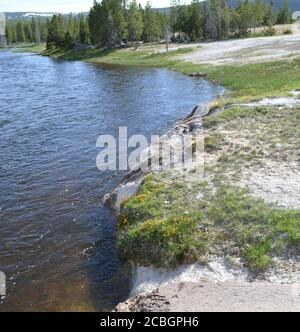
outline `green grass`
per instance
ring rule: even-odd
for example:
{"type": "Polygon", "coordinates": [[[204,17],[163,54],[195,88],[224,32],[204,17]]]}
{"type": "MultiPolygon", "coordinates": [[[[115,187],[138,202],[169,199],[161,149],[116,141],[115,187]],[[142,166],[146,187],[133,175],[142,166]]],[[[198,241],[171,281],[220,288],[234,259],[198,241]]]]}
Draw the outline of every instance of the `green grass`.
{"type": "Polygon", "coordinates": [[[15,47],[14,53],[43,53],[45,49],[45,44],[41,44],[37,45],[33,44],[26,44],[24,45],[19,45],[13,46],[13,45],[10,47],[15,47]]]}
{"type": "Polygon", "coordinates": [[[223,144],[224,144],[223,137],[220,133],[215,133],[205,137],[205,152],[211,153],[222,148],[223,144]]]}
{"type": "Polygon", "coordinates": [[[84,50],[77,50],[73,49],[67,50],[54,49],[50,50],[45,50],[43,54],[66,60],[78,61],[78,60],[91,62],[130,66],[153,67],[160,67],[164,68],[169,67],[170,69],[175,65],[177,61],[174,57],[192,52],[191,48],[180,49],[175,51],[171,51],[168,53],[160,53],[151,51],[147,47],[146,50],[140,50],[136,51],[132,49],[118,50],[102,50],[98,49],[84,50]]]}
{"type": "Polygon", "coordinates": [[[193,263],[199,261],[205,261],[205,256],[220,247],[224,255],[230,253],[233,248],[238,248],[241,256],[248,267],[255,272],[262,272],[272,265],[272,255],[281,255],[289,248],[295,248],[300,249],[300,211],[287,211],[267,206],[263,201],[251,198],[246,191],[235,187],[221,186],[214,197],[205,183],[198,183],[192,190],[179,183],[166,184],[150,175],[143,185],[139,194],[123,204],[118,234],[118,244],[123,257],[141,265],[152,265],[160,267],[173,267],[185,263],[193,263]],[[206,191],[205,200],[191,200],[190,195],[198,191],[206,191]]]}
{"type": "Polygon", "coordinates": [[[228,123],[233,120],[241,120],[248,118],[256,119],[267,116],[273,117],[275,113],[278,113],[278,110],[270,108],[260,107],[249,108],[247,107],[245,108],[237,106],[238,107],[231,107],[225,110],[216,116],[212,116],[203,118],[203,124],[206,129],[213,127],[217,125],[224,124],[228,123]]]}
{"type": "Polygon", "coordinates": [[[251,269],[257,271],[263,271],[271,265],[272,261],[272,253],[280,256],[284,253],[286,249],[293,247],[300,249],[300,211],[288,211],[272,208],[266,205],[263,200],[256,200],[247,195],[247,191],[228,187],[221,187],[213,203],[208,212],[208,216],[218,225],[222,227],[227,238],[235,241],[237,246],[243,249],[243,255],[251,269]]]}
{"type": "Polygon", "coordinates": [[[183,195],[183,188],[182,184],[174,182],[170,185],[159,183],[150,175],[143,185],[139,194],[123,204],[122,207],[118,232],[118,244],[121,253],[124,258],[137,262],[142,265],[153,265],[159,267],[173,267],[179,264],[186,263],[191,263],[199,260],[201,255],[205,252],[205,247],[207,243],[206,235],[198,230],[198,222],[203,219],[203,215],[201,211],[189,208],[187,213],[187,207],[183,195]]]}
{"type": "Polygon", "coordinates": [[[300,57],[299,59],[287,61],[288,60],[267,63],[251,64],[240,66],[233,66],[211,67],[208,68],[209,78],[219,82],[230,90],[232,97],[238,97],[246,100],[255,98],[258,99],[267,96],[273,97],[283,95],[288,95],[290,91],[299,88],[300,84],[299,80],[300,68],[300,57]]]}

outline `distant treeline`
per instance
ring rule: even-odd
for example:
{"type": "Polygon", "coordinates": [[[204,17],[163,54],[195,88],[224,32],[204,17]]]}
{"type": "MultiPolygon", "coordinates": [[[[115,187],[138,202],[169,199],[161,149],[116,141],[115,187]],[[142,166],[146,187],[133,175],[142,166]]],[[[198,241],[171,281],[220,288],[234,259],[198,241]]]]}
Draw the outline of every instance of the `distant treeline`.
{"type": "Polygon", "coordinates": [[[141,41],[148,43],[170,38],[176,41],[198,41],[208,39],[225,39],[231,37],[244,37],[249,35],[251,29],[254,33],[257,27],[266,27],[265,34],[274,34],[274,24],[286,24],[292,22],[292,14],[287,0],[284,0],[283,4],[279,11],[275,11],[273,1],[267,4],[262,0],[240,0],[237,8],[230,7],[228,0],[210,0],[203,2],[199,0],[193,0],[190,5],[181,5],[179,0],[171,0],[171,9],[165,12],[154,10],[149,2],[145,8],[138,4],[136,0],[131,1],[125,0],[103,0],[99,2],[95,1],[88,16],[82,15],[73,16],[55,15],[44,24],[34,19],[29,23],[18,22],[7,26],[8,43],[20,43],[29,42],[34,43],[47,42],[47,47],[70,48],[77,44],[89,44],[99,47],[117,47],[141,41]]]}
{"type": "Polygon", "coordinates": [[[8,44],[23,43],[37,43],[46,42],[48,34],[47,25],[39,20],[33,19],[29,22],[20,21],[11,23],[8,21],[6,28],[6,35],[8,44]]]}

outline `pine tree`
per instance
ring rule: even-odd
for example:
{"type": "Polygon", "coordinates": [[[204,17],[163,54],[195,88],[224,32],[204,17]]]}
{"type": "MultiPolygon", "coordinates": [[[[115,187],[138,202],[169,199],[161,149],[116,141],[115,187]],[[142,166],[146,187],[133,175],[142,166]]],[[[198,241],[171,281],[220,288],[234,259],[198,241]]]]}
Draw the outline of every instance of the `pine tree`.
{"type": "Polygon", "coordinates": [[[289,2],[288,0],[284,0],[284,2],[282,6],[279,11],[277,18],[277,24],[287,24],[292,22],[292,13],[289,6],[289,2]]]}
{"type": "Polygon", "coordinates": [[[9,45],[15,44],[17,42],[16,37],[16,31],[13,26],[6,26],[6,30],[7,42],[9,45]]]}
{"type": "Polygon", "coordinates": [[[248,0],[243,0],[245,1],[239,1],[239,7],[237,8],[234,16],[236,21],[237,31],[237,36],[241,38],[243,37],[247,37],[251,31],[249,30],[252,26],[252,21],[250,13],[251,13],[251,6],[248,0]]]}
{"type": "Polygon", "coordinates": [[[184,33],[185,37],[189,34],[190,29],[189,22],[189,6],[179,6],[177,10],[177,24],[176,29],[181,37],[184,33]]]}
{"type": "Polygon", "coordinates": [[[64,47],[67,49],[69,49],[73,47],[74,45],[74,39],[71,34],[70,31],[68,31],[65,33],[64,42],[64,47]]]}
{"type": "Polygon", "coordinates": [[[171,0],[170,5],[171,3],[171,10],[169,20],[169,26],[173,33],[173,38],[174,40],[176,36],[176,32],[180,30],[179,26],[180,22],[179,19],[180,1],[178,0],[171,0]]]}
{"type": "Polygon", "coordinates": [[[264,0],[256,0],[251,4],[250,13],[249,13],[254,33],[255,36],[256,34],[256,30],[257,26],[261,24],[263,21],[264,16],[266,7],[263,1],[264,0]]]}
{"type": "Polygon", "coordinates": [[[94,4],[90,11],[88,19],[89,28],[91,43],[99,47],[102,45],[103,33],[103,25],[102,21],[103,13],[103,9],[101,4],[94,1],[94,4]]]}
{"type": "Polygon", "coordinates": [[[47,38],[47,24],[41,22],[39,18],[38,23],[38,24],[40,32],[40,36],[41,42],[46,42],[47,38]]]}
{"type": "Polygon", "coordinates": [[[215,39],[219,38],[219,33],[221,25],[220,11],[219,6],[219,0],[209,0],[206,6],[206,13],[207,17],[206,22],[206,37],[209,38],[215,39]]]}
{"type": "Polygon", "coordinates": [[[39,44],[41,43],[41,38],[39,25],[37,23],[34,17],[33,16],[31,23],[31,30],[32,42],[39,44]]]}
{"type": "Polygon", "coordinates": [[[24,43],[25,41],[25,36],[24,27],[22,23],[21,22],[17,22],[16,27],[16,39],[18,43],[24,43]]]}
{"type": "Polygon", "coordinates": [[[163,37],[164,37],[165,33],[164,27],[165,23],[164,21],[165,19],[163,14],[161,14],[153,9],[150,2],[148,2],[145,9],[144,16],[144,32],[143,34],[144,38],[144,42],[149,43],[151,43],[158,40],[163,37]]]}
{"type": "Polygon", "coordinates": [[[87,21],[83,15],[80,15],[79,24],[79,40],[81,44],[87,44],[89,41],[89,33],[87,21]]]}
{"type": "Polygon", "coordinates": [[[31,43],[33,42],[31,29],[29,24],[27,24],[24,26],[25,40],[26,42],[31,43]]]}
{"type": "Polygon", "coordinates": [[[91,38],[91,42],[95,45],[100,46],[104,45],[110,47],[114,47],[121,43],[121,41],[126,39],[128,35],[124,13],[123,3],[122,0],[102,0],[101,3],[94,2],[94,5],[90,12],[89,17],[89,23],[91,38]]]}
{"type": "Polygon", "coordinates": [[[187,16],[188,16],[187,23],[188,30],[188,34],[192,42],[203,37],[204,14],[204,10],[202,4],[199,0],[193,0],[192,4],[189,6],[187,16]]]}
{"type": "Polygon", "coordinates": [[[74,14],[69,14],[67,18],[64,19],[64,24],[63,22],[64,28],[64,30],[68,31],[73,39],[75,39],[77,38],[79,33],[78,31],[78,27],[77,20],[73,15],[74,14]]]}
{"type": "Polygon", "coordinates": [[[153,40],[153,24],[154,24],[152,7],[150,2],[148,2],[145,9],[144,24],[144,41],[147,42],[151,43],[153,40]]]}
{"type": "Polygon", "coordinates": [[[276,20],[274,10],[274,0],[270,0],[272,1],[267,5],[265,10],[264,17],[263,22],[264,20],[264,25],[268,27],[272,27],[274,24],[276,20]]]}
{"type": "Polygon", "coordinates": [[[129,39],[131,42],[138,41],[140,40],[143,32],[143,23],[142,14],[140,9],[137,4],[136,0],[133,0],[130,5],[128,15],[128,31],[129,39]]]}
{"type": "Polygon", "coordinates": [[[63,48],[64,46],[66,34],[64,26],[64,20],[62,15],[54,15],[51,20],[48,24],[47,48],[57,47],[59,48],[63,48]]]}
{"type": "Polygon", "coordinates": [[[232,19],[231,14],[231,10],[228,0],[221,0],[221,30],[219,38],[226,39],[229,37],[230,30],[230,26],[232,19]]]}

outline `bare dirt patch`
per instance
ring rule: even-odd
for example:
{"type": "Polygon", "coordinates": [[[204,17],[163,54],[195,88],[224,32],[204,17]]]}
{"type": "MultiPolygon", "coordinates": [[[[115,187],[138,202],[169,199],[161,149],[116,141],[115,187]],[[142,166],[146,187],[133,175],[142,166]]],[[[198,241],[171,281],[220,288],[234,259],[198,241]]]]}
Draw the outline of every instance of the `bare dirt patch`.
{"type": "Polygon", "coordinates": [[[198,64],[223,65],[244,64],[264,62],[286,59],[291,59],[296,56],[299,56],[300,48],[300,34],[293,35],[288,35],[272,37],[267,37],[253,38],[241,40],[235,40],[221,41],[209,43],[201,43],[197,45],[198,47],[194,53],[183,56],[182,59],[186,61],[198,64]]]}

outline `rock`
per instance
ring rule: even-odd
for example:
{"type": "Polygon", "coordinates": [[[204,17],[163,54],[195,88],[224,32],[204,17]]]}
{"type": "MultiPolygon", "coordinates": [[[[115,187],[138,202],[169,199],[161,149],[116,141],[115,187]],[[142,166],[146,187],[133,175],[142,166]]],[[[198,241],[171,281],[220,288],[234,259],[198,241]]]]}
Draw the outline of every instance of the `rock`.
{"type": "Polygon", "coordinates": [[[168,312],[170,303],[166,298],[166,297],[159,294],[158,289],[152,292],[147,294],[142,294],[130,299],[125,302],[120,304],[115,308],[114,312],[168,312]]]}
{"type": "Polygon", "coordinates": [[[139,189],[143,179],[142,175],[141,177],[132,182],[128,181],[121,184],[112,192],[105,195],[102,199],[101,204],[106,207],[112,208],[118,213],[120,212],[121,206],[123,202],[129,199],[137,193],[139,189]]]}
{"type": "Polygon", "coordinates": [[[295,90],[291,91],[291,94],[295,96],[300,96],[300,90],[295,90]]]}
{"type": "Polygon", "coordinates": [[[192,73],[188,76],[193,77],[198,77],[203,78],[207,77],[207,73],[203,72],[198,72],[200,73],[192,73]]]}
{"type": "Polygon", "coordinates": [[[202,105],[198,105],[194,110],[194,116],[197,117],[204,117],[208,115],[210,111],[210,105],[204,104],[200,104],[202,105]]]}

